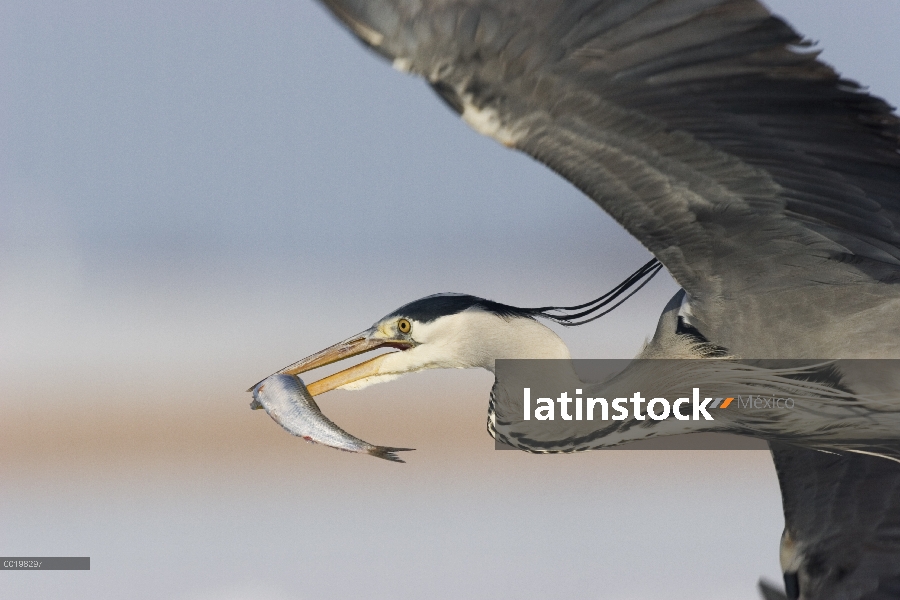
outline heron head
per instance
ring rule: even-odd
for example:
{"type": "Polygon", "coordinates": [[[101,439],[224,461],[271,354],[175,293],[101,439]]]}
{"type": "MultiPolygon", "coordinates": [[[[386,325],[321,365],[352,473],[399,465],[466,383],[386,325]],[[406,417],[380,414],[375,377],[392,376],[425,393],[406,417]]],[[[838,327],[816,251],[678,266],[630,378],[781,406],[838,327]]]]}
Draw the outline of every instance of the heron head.
{"type": "Polygon", "coordinates": [[[282,369],[279,373],[298,374],[381,348],[392,348],[398,351],[380,355],[307,385],[311,395],[317,395],[335,389],[360,389],[372,384],[392,380],[406,373],[438,368],[485,368],[492,371],[497,358],[569,358],[568,349],[554,332],[537,322],[528,311],[469,295],[444,293],[429,296],[404,305],[381,319],[368,329],[282,369]]]}

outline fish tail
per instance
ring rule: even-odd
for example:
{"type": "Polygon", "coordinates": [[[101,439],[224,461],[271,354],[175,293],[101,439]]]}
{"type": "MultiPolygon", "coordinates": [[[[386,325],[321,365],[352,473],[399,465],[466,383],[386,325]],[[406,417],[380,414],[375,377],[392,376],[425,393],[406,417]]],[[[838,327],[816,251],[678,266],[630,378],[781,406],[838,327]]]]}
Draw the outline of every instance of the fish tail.
{"type": "Polygon", "coordinates": [[[404,451],[412,451],[412,448],[401,448],[391,447],[375,446],[365,452],[373,456],[394,462],[405,463],[405,461],[400,458],[394,453],[404,451]]]}

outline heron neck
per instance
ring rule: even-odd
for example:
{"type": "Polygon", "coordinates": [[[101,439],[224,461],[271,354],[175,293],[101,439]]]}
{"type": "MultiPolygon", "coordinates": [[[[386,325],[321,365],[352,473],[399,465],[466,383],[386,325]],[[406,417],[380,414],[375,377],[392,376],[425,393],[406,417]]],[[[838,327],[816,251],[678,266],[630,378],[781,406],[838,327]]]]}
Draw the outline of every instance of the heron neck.
{"type": "Polygon", "coordinates": [[[494,328],[481,337],[478,344],[479,350],[478,365],[494,373],[496,360],[507,359],[540,359],[571,360],[571,356],[567,347],[557,334],[539,322],[529,319],[516,319],[509,322],[503,322],[503,326],[494,328]]]}

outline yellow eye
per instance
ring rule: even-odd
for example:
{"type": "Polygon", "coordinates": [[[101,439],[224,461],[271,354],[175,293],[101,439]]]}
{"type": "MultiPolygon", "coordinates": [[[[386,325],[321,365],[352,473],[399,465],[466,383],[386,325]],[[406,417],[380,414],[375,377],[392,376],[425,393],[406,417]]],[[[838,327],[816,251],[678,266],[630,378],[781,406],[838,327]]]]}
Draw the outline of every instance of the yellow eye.
{"type": "Polygon", "coordinates": [[[397,326],[400,332],[405,334],[410,332],[411,328],[411,325],[409,321],[405,319],[400,319],[397,324],[397,326]]]}

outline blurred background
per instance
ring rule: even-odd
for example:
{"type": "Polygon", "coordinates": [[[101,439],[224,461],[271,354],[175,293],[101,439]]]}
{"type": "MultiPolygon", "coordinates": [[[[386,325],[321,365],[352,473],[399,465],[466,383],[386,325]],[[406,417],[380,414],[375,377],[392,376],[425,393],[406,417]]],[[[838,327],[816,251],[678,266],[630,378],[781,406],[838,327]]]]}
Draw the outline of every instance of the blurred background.
{"type": "MultiPolygon", "coordinates": [[[[194,0],[139,2],[0,2],[0,554],[7,556],[91,556],[90,572],[0,572],[0,596],[11,598],[130,598],[223,599],[568,597],[644,599],[755,598],[758,576],[780,581],[777,551],[782,522],[777,482],[767,452],[604,451],[574,456],[539,456],[496,451],[484,428],[491,374],[472,371],[423,373],[357,392],[334,392],[320,399],[323,410],[347,430],[373,443],[418,448],[400,465],[310,445],[288,435],[261,411],[249,411],[246,387],[286,364],[355,333],[407,301],[440,291],[465,292],[520,306],[584,302],[608,290],[650,258],[648,253],[590,201],[546,168],[469,130],[418,80],[398,73],[363,48],[312,1],[249,3],[194,0]]],[[[823,59],[889,101],[900,102],[900,5],[895,1],[777,0],[768,5],[824,48],[823,59]]],[[[560,332],[577,358],[629,357],[639,349],[676,285],[662,274],[617,312],[589,326],[560,332]]]]}

